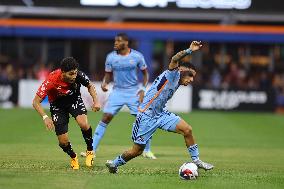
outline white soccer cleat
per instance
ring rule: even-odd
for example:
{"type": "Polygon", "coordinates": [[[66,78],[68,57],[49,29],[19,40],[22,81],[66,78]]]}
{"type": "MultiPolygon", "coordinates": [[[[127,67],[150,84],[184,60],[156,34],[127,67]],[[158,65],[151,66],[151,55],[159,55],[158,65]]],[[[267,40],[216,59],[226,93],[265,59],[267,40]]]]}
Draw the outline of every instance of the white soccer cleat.
{"type": "Polygon", "coordinates": [[[107,160],[105,164],[107,167],[109,171],[109,172],[114,174],[118,173],[118,167],[114,165],[114,164],[112,160],[107,160]]]}
{"type": "Polygon", "coordinates": [[[153,159],[154,160],[158,158],[150,151],[147,152],[143,152],[142,156],[146,158],[153,159]]]}
{"type": "Polygon", "coordinates": [[[80,155],[82,157],[86,157],[86,152],[81,152],[80,155]]]}
{"type": "Polygon", "coordinates": [[[214,168],[214,166],[213,165],[202,161],[198,159],[198,160],[193,161],[193,163],[197,165],[197,167],[203,169],[207,171],[208,170],[210,170],[214,168]]]}

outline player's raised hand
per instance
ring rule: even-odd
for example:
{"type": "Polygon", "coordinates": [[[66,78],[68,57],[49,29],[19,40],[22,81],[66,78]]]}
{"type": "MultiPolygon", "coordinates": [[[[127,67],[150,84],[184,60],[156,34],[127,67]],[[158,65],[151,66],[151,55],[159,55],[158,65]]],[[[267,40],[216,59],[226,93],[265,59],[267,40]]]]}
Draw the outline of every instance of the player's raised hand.
{"type": "Polygon", "coordinates": [[[189,48],[193,51],[199,50],[202,46],[201,41],[192,41],[192,43],[191,43],[189,48]]]}
{"type": "Polygon", "coordinates": [[[51,131],[54,130],[54,125],[52,120],[48,117],[44,119],[44,123],[46,127],[46,129],[51,131]]]}
{"type": "Polygon", "coordinates": [[[137,95],[139,95],[139,103],[142,103],[144,98],[145,94],[144,90],[140,90],[137,95]]]}
{"type": "Polygon", "coordinates": [[[109,91],[108,90],[108,83],[107,85],[104,81],[101,86],[101,89],[105,92],[109,91]]]}
{"type": "Polygon", "coordinates": [[[99,102],[95,102],[92,106],[92,110],[95,112],[99,111],[101,108],[101,106],[99,102]]]}

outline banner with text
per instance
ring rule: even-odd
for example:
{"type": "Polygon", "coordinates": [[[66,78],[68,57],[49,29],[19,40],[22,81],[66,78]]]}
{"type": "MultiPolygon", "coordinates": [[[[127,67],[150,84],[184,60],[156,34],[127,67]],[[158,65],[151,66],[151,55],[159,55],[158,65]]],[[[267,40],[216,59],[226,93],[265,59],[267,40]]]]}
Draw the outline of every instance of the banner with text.
{"type": "Polygon", "coordinates": [[[194,87],[193,92],[193,109],[210,110],[234,110],[257,111],[273,111],[275,108],[275,93],[271,90],[237,90],[239,89],[234,90],[208,89],[204,88],[194,87]]]}
{"type": "Polygon", "coordinates": [[[0,81],[0,107],[7,108],[14,107],[18,102],[18,81],[16,80],[14,81],[0,81]]]}

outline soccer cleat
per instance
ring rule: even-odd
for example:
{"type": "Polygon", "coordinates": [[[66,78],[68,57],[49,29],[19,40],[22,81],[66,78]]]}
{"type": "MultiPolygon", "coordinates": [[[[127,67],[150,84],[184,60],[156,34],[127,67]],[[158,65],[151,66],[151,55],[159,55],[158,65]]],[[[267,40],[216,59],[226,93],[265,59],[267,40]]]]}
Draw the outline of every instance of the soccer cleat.
{"type": "Polygon", "coordinates": [[[86,157],[86,152],[80,152],[80,156],[82,157],[86,157]]]}
{"type": "Polygon", "coordinates": [[[153,159],[154,160],[158,158],[150,151],[147,152],[143,152],[142,156],[146,158],[153,159]]]}
{"type": "Polygon", "coordinates": [[[117,173],[118,173],[118,167],[114,165],[113,161],[111,160],[107,160],[105,164],[109,170],[109,172],[114,174],[117,173]]]}
{"type": "Polygon", "coordinates": [[[92,151],[88,151],[87,149],[86,154],[86,162],[85,160],[86,166],[91,167],[93,165],[94,157],[94,152],[92,151]]]}
{"type": "Polygon", "coordinates": [[[198,160],[193,161],[193,163],[197,165],[198,168],[201,168],[205,170],[210,170],[214,168],[214,166],[213,165],[202,161],[198,159],[198,160]]]}
{"type": "Polygon", "coordinates": [[[71,168],[74,170],[78,170],[79,168],[79,164],[77,155],[77,153],[75,158],[71,158],[71,168]]]}

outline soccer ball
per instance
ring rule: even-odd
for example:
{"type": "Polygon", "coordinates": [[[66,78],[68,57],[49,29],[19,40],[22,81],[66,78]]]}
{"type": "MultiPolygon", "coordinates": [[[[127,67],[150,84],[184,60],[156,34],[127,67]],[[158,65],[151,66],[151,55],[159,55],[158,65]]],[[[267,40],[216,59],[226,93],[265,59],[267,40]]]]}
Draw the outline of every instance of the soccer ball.
{"type": "Polygon", "coordinates": [[[197,179],[198,175],[198,168],[194,163],[190,162],[187,162],[183,164],[179,169],[179,175],[181,179],[188,180],[193,180],[197,179]]]}

